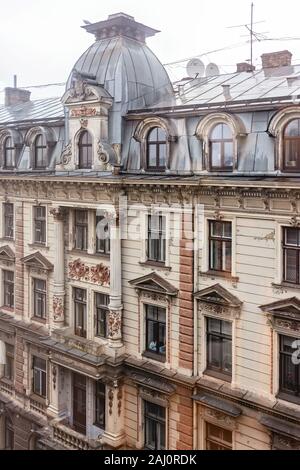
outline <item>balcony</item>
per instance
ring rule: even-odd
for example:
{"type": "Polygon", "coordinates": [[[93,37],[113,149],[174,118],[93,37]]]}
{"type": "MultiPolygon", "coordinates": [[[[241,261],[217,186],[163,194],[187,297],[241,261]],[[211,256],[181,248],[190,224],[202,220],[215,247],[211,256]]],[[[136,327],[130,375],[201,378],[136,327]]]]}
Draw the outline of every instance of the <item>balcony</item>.
{"type": "Polygon", "coordinates": [[[32,397],[30,397],[29,406],[30,410],[34,412],[40,414],[38,415],[46,416],[46,413],[47,407],[45,402],[39,399],[36,399],[32,397]]]}
{"type": "Polygon", "coordinates": [[[0,391],[10,396],[13,396],[14,394],[14,389],[13,385],[7,382],[8,381],[1,380],[0,385],[0,391]]]}
{"type": "Polygon", "coordinates": [[[53,430],[53,438],[56,442],[70,450],[83,450],[85,451],[90,450],[102,450],[103,446],[99,440],[95,440],[89,439],[75,431],[71,429],[64,424],[56,422],[52,424],[53,430]]]}

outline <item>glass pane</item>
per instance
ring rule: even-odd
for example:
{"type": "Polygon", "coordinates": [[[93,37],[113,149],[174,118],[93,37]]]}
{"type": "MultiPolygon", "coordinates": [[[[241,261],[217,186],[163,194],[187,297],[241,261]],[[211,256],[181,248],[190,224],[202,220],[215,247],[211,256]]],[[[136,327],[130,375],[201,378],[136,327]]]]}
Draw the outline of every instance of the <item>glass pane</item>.
{"type": "Polygon", "coordinates": [[[159,147],[159,166],[161,167],[165,167],[166,165],[166,144],[160,144],[159,147]]]}
{"type": "Polygon", "coordinates": [[[221,140],[222,138],[223,128],[223,124],[219,124],[214,127],[212,132],[211,135],[211,139],[214,140],[221,140]]]}
{"type": "Polygon", "coordinates": [[[222,332],[224,335],[228,335],[231,336],[232,334],[232,326],[231,322],[222,321],[222,332]]]}
{"type": "Polygon", "coordinates": [[[296,283],[298,278],[297,267],[297,262],[299,255],[297,250],[293,250],[287,249],[285,251],[285,280],[291,282],[296,283]]]}
{"type": "Polygon", "coordinates": [[[222,368],[221,359],[221,341],[218,337],[210,335],[208,338],[208,365],[216,368],[220,369],[222,368]]]}
{"type": "Polygon", "coordinates": [[[231,238],[232,236],[232,226],[231,222],[224,222],[223,224],[222,222],[223,232],[223,236],[227,238],[231,238]]]}
{"type": "Polygon", "coordinates": [[[157,128],[157,137],[159,142],[164,142],[168,139],[166,139],[166,135],[165,131],[161,128],[157,128]]]}
{"type": "Polygon", "coordinates": [[[223,134],[222,138],[225,139],[231,139],[233,138],[232,133],[232,132],[229,126],[225,124],[222,125],[223,134]]]}
{"type": "Polygon", "coordinates": [[[295,136],[300,136],[300,121],[299,119],[295,119],[288,124],[285,130],[285,136],[290,136],[288,137],[295,136]]]}
{"type": "Polygon", "coordinates": [[[207,320],[207,324],[208,332],[211,333],[221,333],[221,329],[222,323],[220,320],[213,319],[209,319],[207,320]]]}
{"type": "Polygon", "coordinates": [[[232,167],[233,165],[233,143],[231,142],[225,142],[224,145],[224,166],[227,167],[232,167]]]}
{"type": "Polygon", "coordinates": [[[213,142],[211,146],[211,166],[214,167],[221,167],[221,143],[219,142],[213,142]]]}
{"type": "Polygon", "coordinates": [[[299,246],[299,236],[300,232],[299,229],[295,228],[288,228],[286,229],[285,230],[285,243],[291,245],[299,246]]]}
{"type": "Polygon", "coordinates": [[[148,142],[157,142],[158,140],[158,128],[154,128],[149,132],[148,137],[148,142]]]}
{"type": "Polygon", "coordinates": [[[232,264],[232,247],[231,242],[224,242],[223,245],[223,270],[229,272],[231,272],[232,264]]]}
{"type": "Polygon", "coordinates": [[[148,149],[148,163],[149,167],[156,167],[157,165],[156,157],[157,155],[157,145],[155,144],[149,144],[148,149]]]}
{"type": "Polygon", "coordinates": [[[228,372],[228,373],[232,371],[232,344],[231,340],[223,339],[223,345],[222,343],[223,349],[223,358],[222,369],[224,372],[228,372]]]}

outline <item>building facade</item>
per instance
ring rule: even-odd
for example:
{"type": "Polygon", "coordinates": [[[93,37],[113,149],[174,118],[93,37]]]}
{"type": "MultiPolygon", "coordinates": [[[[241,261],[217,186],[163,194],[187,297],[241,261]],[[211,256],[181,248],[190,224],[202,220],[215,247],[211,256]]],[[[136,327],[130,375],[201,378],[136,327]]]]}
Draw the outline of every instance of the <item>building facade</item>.
{"type": "Polygon", "coordinates": [[[118,14],[84,28],[97,39],[72,68],[63,99],[30,100],[30,92],[15,88],[6,89],[5,105],[0,108],[0,449],[77,449],[264,450],[300,448],[300,378],[299,359],[300,333],[300,195],[299,184],[300,162],[300,67],[293,66],[289,51],[263,55],[261,71],[239,63],[236,73],[184,80],[173,86],[163,66],[146,45],[146,38],[158,32],[123,14],[118,14]]]}

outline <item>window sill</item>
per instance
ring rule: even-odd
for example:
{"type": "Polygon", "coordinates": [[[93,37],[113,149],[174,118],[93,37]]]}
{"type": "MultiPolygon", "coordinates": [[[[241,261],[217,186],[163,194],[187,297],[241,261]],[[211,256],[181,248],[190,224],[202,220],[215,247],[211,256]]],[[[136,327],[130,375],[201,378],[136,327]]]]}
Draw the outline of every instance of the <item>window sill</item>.
{"type": "Polygon", "coordinates": [[[284,282],[278,283],[280,284],[275,283],[271,283],[272,287],[279,289],[284,288],[300,289],[300,284],[295,284],[283,281],[284,282]]]}
{"type": "Polygon", "coordinates": [[[14,380],[13,378],[11,379],[8,378],[4,376],[4,377],[1,378],[1,382],[5,384],[10,386],[14,386],[14,380]]]}
{"type": "Polygon", "coordinates": [[[32,391],[29,397],[31,401],[32,400],[35,401],[44,406],[46,406],[47,403],[45,402],[47,401],[46,397],[44,397],[33,392],[32,391]]]}
{"type": "Polygon", "coordinates": [[[213,377],[214,378],[230,383],[232,382],[232,376],[228,374],[228,375],[224,373],[215,371],[210,369],[206,369],[204,373],[205,376],[213,377]]]}
{"type": "Polygon", "coordinates": [[[16,309],[5,306],[1,306],[0,309],[0,311],[4,313],[13,314],[15,313],[15,310],[16,309]]]}
{"type": "Polygon", "coordinates": [[[291,395],[287,393],[281,392],[279,392],[276,396],[276,398],[284,401],[287,402],[299,405],[300,403],[300,396],[291,395]]]}
{"type": "Polygon", "coordinates": [[[65,252],[69,255],[78,256],[83,256],[89,258],[93,258],[93,259],[97,258],[97,259],[101,258],[104,260],[110,261],[110,255],[103,254],[95,252],[93,253],[88,253],[88,251],[83,250],[79,250],[71,249],[73,250],[68,250],[65,252]]]}
{"type": "Polygon", "coordinates": [[[218,278],[222,278],[230,281],[235,283],[239,281],[239,277],[232,276],[230,273],[223,272],[219,271],[215,271],[209,270],[210,271],[202,272],[200,270],[199,274],[204,277],[208,277],[213,278],[217,277],[218,278]]]}
{"type": "Polygon", "coordinates": [[[172,269],[171,267],[167,266],[163,263],[152,261],[147,261],[143,262],[139,262],[139,265],[145,267],[153,267],[159,269],[161,269],[167,271],[171,271],[172,269]]]}
{"type": "Polygon", "coordinates": [[[158,362],[162,363],[166,363],[166,356],[160,354],[152,353],[148,351],[145,351],[142,355],[144,358],[151,359],[158,362]]]}
{"type": "Polygon", "coordinates": [[[31,248],[41,248],[46,250],[50,250],[50,247],[43,243],[33,242],[35,243],[31,243],[27,245],[31,248]]]}
{"type": "Polygon", "coordinates": [[[15,242],[15,238],[13,237],[1,237],[0,240],[0,242],[13,242],[13,243],[15,242]]]}
{"type": "Polygon", "coordinates": [[[41,324],[45,325],[47,322],[47,320],[46,319],[42,319],[38,317],[34,317],[34,316],[30,318],[31,321],[41,324]]]}

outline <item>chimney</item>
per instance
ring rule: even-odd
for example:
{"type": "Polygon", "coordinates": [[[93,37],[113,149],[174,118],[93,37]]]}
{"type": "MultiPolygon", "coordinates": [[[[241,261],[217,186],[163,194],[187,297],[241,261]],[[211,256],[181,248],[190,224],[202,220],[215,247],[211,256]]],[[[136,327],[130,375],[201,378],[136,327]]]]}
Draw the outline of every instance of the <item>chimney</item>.
{"type": "Polygon", "coordinates": [[[281,51],[270,53],[266,53],[261,56],[263,69],[274,68],[289,66],[291,66],[292,57],[292,53],[287,50],[283,50],[285,51],[281,51]]]}
{"type": "Polygon", "coordinates": [[[246,62],[240,62],[242,63],[237,63],[237,73],[246,72],[250,73],[255,71],[255,66],[252,65],[246,62]]]}
{"type": "Polygon", "coordinates": [[[6,89],[5,87],[5,106],[7,107],[12,106],[18,104],[29,102],[31,93],[30,91],[24,89],[7,87],[6,89]]]}

